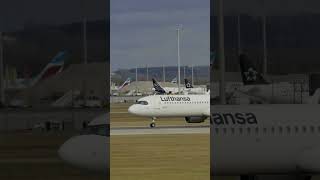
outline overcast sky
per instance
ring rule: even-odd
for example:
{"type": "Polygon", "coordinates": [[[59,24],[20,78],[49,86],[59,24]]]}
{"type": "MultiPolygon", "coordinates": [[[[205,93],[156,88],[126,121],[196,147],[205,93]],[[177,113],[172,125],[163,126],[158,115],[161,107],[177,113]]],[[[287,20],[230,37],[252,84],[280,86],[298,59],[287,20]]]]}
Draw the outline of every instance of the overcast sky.
{"type": "Polygon", "coordinates": [[[79,22],[84,14],[89,20],[98,20],[105,19],[107,15],[108,5],[107,0],[42,0],[1,0],[0,9],[0,31],[13,31],[20,30],[24,25],[28,23],[41,24],[51,25],[60,24],[66,24],[74,22],[79,22]]]}
{"type": "Polygon", "coordinates": [[[150,66],[177,65],[177,41],[176,24],[183,24],[183,31],[181,37],[181,65],[209,65],[210,24],[210,9],[209,0],[143,0],[111,0],[111,39],[110,43],[111,47],[111,64],[112,70],[123,68],[129,68],[150,66]]]}
{"type": "Polygon", "coordinates": [[[320,1],[318,0],[224,0],[224,6],[225,14],[244,13],[252,15],[260,15],[265,11],[267,15],[290,15],[295,14],[295,15],[303,13],[319,13],[320,11],[320,1]]]}

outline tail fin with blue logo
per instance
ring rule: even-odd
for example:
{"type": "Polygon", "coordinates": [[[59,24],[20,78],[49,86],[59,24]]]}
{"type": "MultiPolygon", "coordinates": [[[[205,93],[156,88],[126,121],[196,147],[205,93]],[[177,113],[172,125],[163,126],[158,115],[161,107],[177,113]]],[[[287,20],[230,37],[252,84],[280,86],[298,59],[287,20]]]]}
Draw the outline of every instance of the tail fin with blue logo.
{"type": "Polygon", "coordinates": [[[185,87],[188,89],[193,88],[192,84],[187,80],[189,79],[184,79],[185,81],[185,87]]]}
{"type": "Polygon", "coordinates": [[[166,94],[166,91],[161,87],[157,81],[153,78],[152,80],[153,82],[154,91],[155,90],[157,94],[166,94]]]}
{"type": "Polygon", "coordinates": [[[269,84],[262,75],[253,64],[251,60],[250,61],[246,54],[240,54],[239,58],[240,64],[241,73],[242,77],[242,82],[243,80],[244,85],[254,85],[269,84]]]}

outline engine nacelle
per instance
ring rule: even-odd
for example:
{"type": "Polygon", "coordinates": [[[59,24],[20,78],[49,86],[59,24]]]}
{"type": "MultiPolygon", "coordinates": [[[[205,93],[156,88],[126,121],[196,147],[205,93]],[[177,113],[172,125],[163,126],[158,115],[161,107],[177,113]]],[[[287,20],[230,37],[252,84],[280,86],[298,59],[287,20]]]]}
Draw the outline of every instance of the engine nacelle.
{"type": "Polygon", "coordinates": [[[200,123],[204,122],[207,117],[203,116],[198,116],[200,117],[185,117],[186,122],[189,123],[200,123]]]}

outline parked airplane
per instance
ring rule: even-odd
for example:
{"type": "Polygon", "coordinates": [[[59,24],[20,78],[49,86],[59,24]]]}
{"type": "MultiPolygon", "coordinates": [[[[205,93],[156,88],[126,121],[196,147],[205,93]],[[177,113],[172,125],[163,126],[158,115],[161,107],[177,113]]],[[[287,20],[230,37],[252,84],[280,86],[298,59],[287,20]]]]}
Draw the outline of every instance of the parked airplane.
{"type": "MultiPolygon", "coordinates": [[[[179,90],[178,87],[161,87],[159,83],[153,78],[152,80],[153,82],[153,86],[152,91],[153,89],[156,93],[157,94],[178,94],[179,90]]],[[[181,86],[180,93],[183,93],[185,90],[186,89],[182,87],[181,86]]]]}
{"type": "Polygon", "coordinates": [[[244,53],[239,56],[241,72],[242,79],[244,86],[240,87],[239,91],[244,94],[251,99],[259,99],[260,103],[284,104],[301,103],[308,103],[310,98],[309,96],[309,92],[305,90],[302,86],[296,86],[288,82],[276,83],[272,84],[267,81],[248,58],[244,53]]]}
{"type": "Polygon", "coordinates": [[[130,77],[128,78],[127,79],[121,86],[117,87],[117,90],[120,91],[125,87],[129,85],[130,85],[131,81],[131,78],[130,77]]]}
{"type": "Polygon", "coordinates": [[[185,83],[185,87],[184,91],[189,94],[205,94],[206,92],[206,88],[200,87],[193,87],[193,85],[187,80],[189,79],[184,79],[185,83]]]}
{"type": "Polygon", "coordinates": [[[231,176],[240,175],[242,180],[253,179],[259,175],[283,175],[288,176],[288,179],[297,179],[302,180],[311,179],[311,176],[320,174],[320,145],[319,141],[320,133],[320,123],[319,119],[320,113],[318,105],[302,104],[285,104],[279,105],[274,104],[270,105],[211,106],[211,114],[210,118],[211,126],[211,176],[231,176]]]}
{"type": "Polygon", "coordinates": [[[24,79],[20,79],[14,82],[12,83],[14,84],[8,84],[8,88],[7,86],[6,89],[11,90],[28,88],[33,86],[39,82],[52,76],[56,75],[62,71],[64,66],[64,61],[66,56],[66,52],[65,51],[61,51],[55,56],[54,57],[51,62],[46,65],[45,67],[37,76],[30,80],[24,79]]]}
{"type": "Polygon", "coordinates": [[[166,92],[159,84],[154,78],[152,78],[154,91],[157,93],[155,94],[166,94],[170,92],[166,92]]]}
{"type": "Polygon", "coordinates": [[[107,173],[109,172],[109,141],[110,127],[107,119],[109,114],[104,114],[99,116],[90,122],[85,130],[80,134],[82,135],[75,136],[69,139],[59,148],[58,153],[61,159],[67,163],[74,166],[81,168],[107,173]]]}
{"type": "Polygon", "coordinates": [[[123,84],[119,86],[114,86],[116,85],[112,84],[111,89],[111,94],[114,96],[119,96],[120,93],[123,89],[125,87],[129,85],[130,85],[131,81],[131,78],[130,77],[126,79],[123,84]]]}
{"type": "Polygon", "coordinates": [[[156,118],[161,117],[184,117],[187,123],[198,123],[202,122],[209,117],[210,113],[210,97],[209,93],[204,95],[153,95],[141,98],[134,104],[129,107],[128,112],[139,116],[149,117],[152,118],[152,122],[149,127],[155,127],[155,122],[156,118]]]}

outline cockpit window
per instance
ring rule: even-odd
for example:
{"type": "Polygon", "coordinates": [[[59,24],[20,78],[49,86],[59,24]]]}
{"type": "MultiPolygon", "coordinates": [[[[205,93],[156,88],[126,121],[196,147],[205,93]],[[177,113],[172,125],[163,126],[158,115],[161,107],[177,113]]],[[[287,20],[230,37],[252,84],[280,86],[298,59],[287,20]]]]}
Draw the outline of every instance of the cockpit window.
{"type": "Polygon", "coordinates": [[[146,101],[138,101],[134,104],[148,105],[148,102],[146,101]]]}
{"type": "Polygon", "coordinates": [[[110,136],[110,126],[109,124],[105,124],[103,125],[99,125],[89,126],[82,131],[81,134],[84,135],[97,135],[106,136],[110,136]]]}

